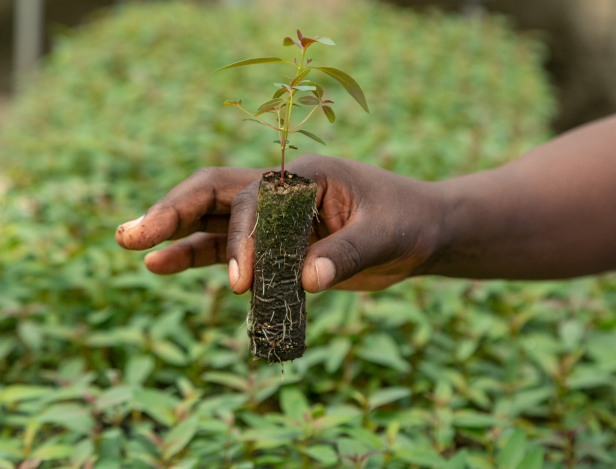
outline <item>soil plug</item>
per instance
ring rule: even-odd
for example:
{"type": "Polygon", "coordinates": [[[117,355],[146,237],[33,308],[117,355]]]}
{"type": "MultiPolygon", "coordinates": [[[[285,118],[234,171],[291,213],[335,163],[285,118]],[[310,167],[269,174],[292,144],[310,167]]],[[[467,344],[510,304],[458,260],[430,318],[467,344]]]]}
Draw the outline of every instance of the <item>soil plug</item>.
{"type": "Polygon", "coordinates": [[[332,101],[323,99],[324,89],[318,84],[306,79],[313,70],[319,71],[337,80],[365,111],[369,112],[363,91],[354,79],[344,72],[333,67],[311,66],[312,59],[306,60],[306,50],[313,44],[335,45],[331,39],[324,37],[306,38],[297,30],[298,40],[287,37],[282,41],[284,46],[297,46],[301,51],[301,58],[292,62],[275,57],[265,57],[242,60],[221,68],[216,71],[242,66],[267,63],[287,63],[295,69],[295,77],[288,83],[273,83],[277,90],[271,99],[261,105],[254,114],[243,108],[241,100],[225,101],[224,106],[237,107],[249,116],[249,120],[272,129],[278,133],[278,139],[273,142],[281,147],[281,168],[279,172],[268,172],[263,175],[258,193],[253,264],[254,270],[251,307],[247,320],[253,356],[266,359],[271,363],[301,358],[305,349],[306,312],[305,293],[301,285],[301,275],[313,216],[316,212],[315,202],[317,187],[313,181],[284,171],[285,151],[299,149],[289,143],[289,133],[299,133],[325,145],[324,141],[313,133],[299,129],[319,107],[332,124],[335,120],[335,114],[331,106],[332,101]],[[301,106],[311,108],[297,125],[291,126],[292,108],[301,106]],[[265,116],[270,119],[270,123],[264,120],[265,116]]]}

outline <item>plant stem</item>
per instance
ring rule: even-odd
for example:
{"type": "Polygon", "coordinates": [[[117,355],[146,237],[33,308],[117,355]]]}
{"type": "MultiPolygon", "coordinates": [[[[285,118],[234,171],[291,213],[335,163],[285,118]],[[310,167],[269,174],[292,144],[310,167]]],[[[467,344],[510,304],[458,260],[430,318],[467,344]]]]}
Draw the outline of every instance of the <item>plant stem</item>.
{"type": "Polygon", "coordinates": [[[282,129],[275,127],[272,126],[262,121],[248,111],[241,107],[242,106],[236,106],[244,112],[249,115],[254,119],[266,126],[271,128],[275,130],[282,130],[282,129]]]}
{"type": "MultiPolygon", "coordinates": [[[[290,121],[293,103],[293,96],[296,90],[289,90],[287,102],[285,111],[285,115],[282,132],[281,145],[281,174],[280,179],[283,180],[284,178],[284,161],[285,149],[287,144],[289,129],[289,123],[290,121]]],[[[302,48],[302,54],[300,64],[297,68],[296,78],[302,72],[304,59],[305,55],[305,50],[306,49],[302,48]]]]}
{"type": "Polygon", "coordinates": [[[290,129],[288,130],[291,131],[292,131],[296,129],[305,123],[312,114],[319,106],[317,104],[304,120],[297,125],[290,129]]]}

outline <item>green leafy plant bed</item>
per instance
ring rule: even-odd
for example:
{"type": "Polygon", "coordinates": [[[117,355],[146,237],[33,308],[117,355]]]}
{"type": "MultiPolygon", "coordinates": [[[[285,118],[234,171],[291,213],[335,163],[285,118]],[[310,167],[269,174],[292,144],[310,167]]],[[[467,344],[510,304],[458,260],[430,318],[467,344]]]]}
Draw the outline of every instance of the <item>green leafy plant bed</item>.
{"type": "MultiPolygon", "coordinates": [[[[0,133],[0,469],[56,468],[135,469],[162,468],[359,468],[514,469],[613,468],[616,460],[616,277],[609,275],[564,282],[479,282],[419,277],[374,294],[329,291],[308,296],[305,356],[285,365],[285,380],[281,381],[280,366],[252,360],[249,337],[242,325],[250,308],[250,294],[236,296],[228,289],[226,268],[193,269],[177,275],[158,277],[144,269],[140,255],[119,250],[112,237],[118,224],[137,217],[175,185],[202,166],[277,167],[281,150],[257,123],[240,124],[233,112],[218,112],[221,103],[243,91],[247,108],[256,110],[263,100],[256,100],[273,72],[283,75],[290,65],[275,63],[211,75],[214,69],[243,57],[258,57],[266,50],[282,50],[281,58],[292,62],[291,50],[280,47],[280,37],[292,27],[333,37],[339,47],[314,46],[315,61],[351,72],[370,99],[370,115],[362,111],[333,77],[315,72],[337,106],[335,127],[319,109],[308,129],[328,143],[327,148],[306,137],[302,151],[359,159],[411,177],[433,180],[494,167],[546,140],[554,104],[542,67],[543,48],[529,37],[516,35],[502,18],[486,15],[479,19],[413,12],[361,1],[303,2],[252,1],[237,8],[190,2],[128,2],[57,42],[36,82],[17,99],[0,133]]],[[[293,108],[302,119],[311,109],[293,108]]]]}
{"type": "Polygon", "coordinates": [[[287,172],[283,179],[280,172],[269,172],[264,174],[260,183],[257,204],[257,215],[254,233],[255,239],[253,263],[254,267],[254,281],[251,293],[251,308],[247,319],[252,352],[255,357],[266,359],[270,362],[291,360],[302,357],[305,349],[306,315],[306,297],[300,279],[314,212],[317,187],[311,180],[287,172]]]}

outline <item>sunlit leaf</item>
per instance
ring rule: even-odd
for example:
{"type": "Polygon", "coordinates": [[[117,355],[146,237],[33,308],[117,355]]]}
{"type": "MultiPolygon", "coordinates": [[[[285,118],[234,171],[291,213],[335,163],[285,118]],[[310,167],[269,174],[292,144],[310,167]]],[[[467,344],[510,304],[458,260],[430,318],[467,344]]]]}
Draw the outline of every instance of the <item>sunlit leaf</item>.
{"type": "Polygon", "coordinates": [[[369,112],[368,106],[363,92],[358,83],[348,74],[338,69],[331,67],[312,67],[336,79],[345,89],[361,106],[366,112],[369,112]]]}
{"type": "Polygon", "coordinates": [[[335,120],[335,114],[332,108],[328,106],[322,106],[322,108],[326,116],[330,122],[331,123],[333,123],[335,120]]]}
{"type": "Polygon", "coordinates": [[[256,64],[273,63],[291,63],[287,61],[276,57],[263,57],[259,58],[255,58],[242,60],[228,65],[220,68],[212,73],[216,73],[219,71],[232,68],[256,64]]]}
{"type": "Polygon", "coordinates": [[[297,132],[301,133],[318,142],[324,145],[326,145],[326,143],[320,138],[314,134],[305,130],[298,130],[297,132]]]}
{"type": "Polygon", "coordinates": [[[321,104],[319,100],[313,96],[304,96],[300,98],[299,97],[298,102],[305,105],[311,105],[313,106],[321,104]]]}

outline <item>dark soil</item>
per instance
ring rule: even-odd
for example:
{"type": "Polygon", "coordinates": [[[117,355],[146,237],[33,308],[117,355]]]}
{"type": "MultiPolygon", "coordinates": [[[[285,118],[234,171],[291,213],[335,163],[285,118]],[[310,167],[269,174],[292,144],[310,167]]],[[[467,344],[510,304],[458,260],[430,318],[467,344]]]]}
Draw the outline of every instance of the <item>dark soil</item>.
{"type": "Polygon", "coordinates": [[[254,253],[254,271],[251,306],[248,318],[248,332],[254,357],[266,359],[270,363],[296,359],[302,356],[306,347],[305,342],[306,316],[305,293],[301,285],[301,275],[310,232],[312,219],[315,212],[316,184],[309,179],[286,172],[284,180],[280,181],[280,172],[263,173],[258,195],[254,253]]]}

